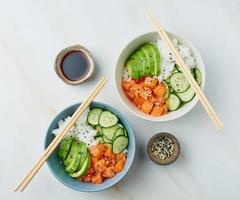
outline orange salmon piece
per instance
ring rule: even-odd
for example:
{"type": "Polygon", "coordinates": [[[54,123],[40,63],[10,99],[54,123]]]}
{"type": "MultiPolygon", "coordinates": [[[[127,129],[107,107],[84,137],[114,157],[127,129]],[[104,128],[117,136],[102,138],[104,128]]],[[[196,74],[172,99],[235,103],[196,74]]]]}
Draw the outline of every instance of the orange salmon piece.
{"type": "Polygon", "coordinates": [[[164,108],[159,106],[154,106],[151,112],[151,115],[154,116],[161,116],[163,112],[164,108]]]}
{"type": "Polygon", "coordinates": [[[92,177],[92,183],[95,184],[99,184],[103,182],[103,180],[101,174],[98,174],[92,177]]]}
{"type": "Polygon", "coordinates": [[[142,84],[146,87],[153,89],[158,85],[159,81],[157,79],[149,77],[146,77],[144,81],[144,84],[142,84]]]}
{"type": "Polygon", "coordinates": [[[148,101],[146,101],[142,104],[141,109],[141,111],[147,114],[149,114],[152,109],[153,105],[153,103],[148,101]]]}
{"type": "Polygon", "coordinates": [[[108,167],[102,174],[103,177],[106,178],[113,178],[111,177],[115,176],[116,173],[115,172],[114,167],[110,166],[112,167],[108,167]]]}
{"type": "Polygon", "coordinates": [[[115,164],[114,169],[116,173],[117,173],[121,172],[124,168],[124,162],[121,160],[120,160],[115,164]]]}
{"type": "Polygon", "coordinates": [[[125,91],[130,91],[130,89],[135,83],[135,81],[133,80],[127,80],[122,82],[122,86],[125,91]]]}
{"type": "Polygon", "coordinates": [[[162,83],[160,83],[153,91],[156,96],[159,97],[164,97],[164,96],[166,92],[166,86],[162,83]]]}

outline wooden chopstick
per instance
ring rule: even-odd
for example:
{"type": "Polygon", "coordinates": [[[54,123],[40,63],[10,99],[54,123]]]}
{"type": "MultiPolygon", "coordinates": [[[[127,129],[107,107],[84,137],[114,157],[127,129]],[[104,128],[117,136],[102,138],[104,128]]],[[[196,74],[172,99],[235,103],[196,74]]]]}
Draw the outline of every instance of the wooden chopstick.
{"type": "Polygon", "coordinates": [[[81,115],[84,111],[90,104],[106,83],[107,82],[107,78],[105,77],[103,77],[98,83],[93,90],[89,96],[78,108],[72,116],[69,121],[65,126],[61,132],[61,133],[58,134],[51,143],[46,149],[43,154],[30,171],[22,181],[16,188],[14,191],[19,191],[17,190],[23,191],[30,182],[35,175],[37,173],[44,163],[49,157],[59,144],[70,129],[81,115]]]}
{"type": "Polygon", "coordinates": [[[156,29],[161,38],[169,49],[174,59],[177,63],[188,81],[190,85],[194,91],[197,95],[200,101],[208,114],[219,131],[223,126],[223,125],[217,114],[207,99],[199,85],[197,84],[195,80],[192,76],[188,67],[185,63],[176,49],[173,44],[169,37],[161,25],[158,19],[157,18],[150,9],[146,10],[147,15],[152,23],[156,29]]]}

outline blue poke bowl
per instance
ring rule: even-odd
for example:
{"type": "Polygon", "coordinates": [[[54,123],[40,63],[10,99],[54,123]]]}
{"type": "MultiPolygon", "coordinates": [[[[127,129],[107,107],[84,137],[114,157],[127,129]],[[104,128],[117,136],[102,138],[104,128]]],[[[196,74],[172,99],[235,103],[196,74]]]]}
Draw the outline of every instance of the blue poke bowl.
{"type": "MultiPolygon", "coordinates": [[[[103,103],[97,102],[92,102],[90,107],[98,107],[104,110],[108,110],[118,116],[120,123],[124,126],[128,133],[129,143],[127,149],[127,159],[123,171],[117,174],[113,177],[105,180],[100,184],[95,184],[83,182],[69,176],[65,170],[60,158],[59,159],[58,153],[59,147],[55,149],[55,150],[52,154],[47,161],[48,166],[55,177],[62,183],[66,186],[75,190],[86,192],[95,192],[99,191],[104,190],[116,184],[126,175],[132,164],[134,159],[136,145],[135,144],[135,140],[133,131],[129,123],[123,115],[119,111],[112,107],[103,103]]],[[[55,136],[51,131],[58,128],[58,122],[63,119],[67,117],[72,115],[79,106],[81,104],[79,103],[68,107],[58,114],[51,123],[47,131],[47,134],[45,140],[45,150],[50,143],[51,143],[55,136]]]]}

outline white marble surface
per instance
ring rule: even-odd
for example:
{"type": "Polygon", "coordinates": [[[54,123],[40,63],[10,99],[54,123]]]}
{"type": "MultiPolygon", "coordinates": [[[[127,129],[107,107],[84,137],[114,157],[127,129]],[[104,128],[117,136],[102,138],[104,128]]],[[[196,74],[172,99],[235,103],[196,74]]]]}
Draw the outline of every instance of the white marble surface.
{"type": "Polygon", "coordinates": [[[136,199],[140,200],[153,199],[189,199],[193,200],[218,199],[240,199],[240,130],[239,126],[240,112],[239,106],[240,66],[240,0],[208,0],[194,1],[190,0],[128,1],[92,1],[65,1],[61,0],[47,1],[22,1],[2,0],[0,8],[0,89],[1,93],[0,108],[0,199],[83,199],[87,200],[100,199],[136,199]],[[64,108],[83,99],[88,92],[103,74],[107,74],[111,78],[104,90],[97,98],[98,101],[106,102],[120,109],[131,123],[134,128],[138,144],[135,162],[129,174],[117,185],[108,190],[97,193],[83,193],[71,190],[57,181],[45,165],[34,179],[24,193],[14,193],[13,189],[41,153],[43,148],[43,142],[47,127],[55,115],[64,108]],[[201,53],[206,65],[206,93],[221,117],[225,125],[225,129],[220,133],[216,131],[199,103],[190,113],[180,119],[164,123],[152,123],[139,119],[131,114],[121,103],[117,95],[112,75],[115,63],[120,51],[126,43],[137,35],[153,30],[145,16],[143,11],[145,3],[154,8],[163,25],[170,31],[185,37],[194,43],[201,53]],[[73,87],[65,85],[56,75],[53,69],[53,63],[56,55],[61,48],[77,43],[85,45],[93,54],[97,67],[97,72],[95,77],[81,86],[73,87]],[[151,136],[160,131],[166,131],[174,133],[180,141],[182,151],[178,161],[169,166],[161,167],[154,164],[146,157],[146,143],[151,136]]]}

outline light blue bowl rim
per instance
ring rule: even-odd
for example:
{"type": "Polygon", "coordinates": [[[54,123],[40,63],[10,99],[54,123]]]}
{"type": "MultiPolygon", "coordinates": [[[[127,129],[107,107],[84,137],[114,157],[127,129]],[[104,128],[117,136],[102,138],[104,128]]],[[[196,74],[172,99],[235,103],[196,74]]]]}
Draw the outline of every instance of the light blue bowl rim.
{"type": "MultiPolygon", "coordinates": [[[[48,166],[48,167],[52,173],[57,179],[59,181],[66,186],[74,190],[80,191],[83,192],[96,192],[104,190],[113,186],[119,182],[128,172],[130,168],[132,165],[135,155],[136,145],[134,133],[130,124],[127,119],[123,116],[123,114],[111,106],[101,102],[93,101],[90,105],[94,104],[96,106],[104,107],[108,108],[120,118],[120,120],[124,126],[127,130],[129,135],[131,135],[131,141],[132,147],[131,151],[132,151],[131,155],[133,155],[129,158],[127,158],[128,162],[128,166],[126,162],[123,172],[121,172],[121,175],[114,179],[114,177],[110,180],[112,181],[107,183],[109,184],[106,184],[106,182],[101,183],[102,187],[101,187],[97,189],[87,189],[75,187],[65,182],[61,179],[58,176],[55,172],[53,168],[50,164],[48,160],[46,161],[48,166]]],[[[48,136],[51,132],[50,128],[52,124],[58,122],[57,119],[61,114],[65,113],[65,112],[73,107],[77,107],[82,103],[80,102],[69,106],[68,107],[64,109],[55,116],[51,122],[47,130],[47,133],[45,137],[44,145],[44,149],[48,148],[47,147],[47,142],[48,136]]]]}

